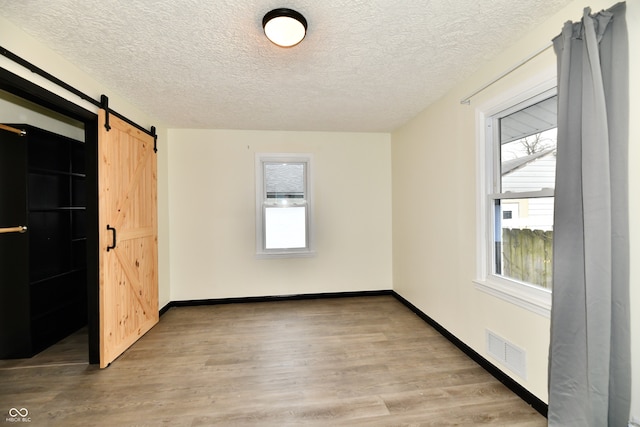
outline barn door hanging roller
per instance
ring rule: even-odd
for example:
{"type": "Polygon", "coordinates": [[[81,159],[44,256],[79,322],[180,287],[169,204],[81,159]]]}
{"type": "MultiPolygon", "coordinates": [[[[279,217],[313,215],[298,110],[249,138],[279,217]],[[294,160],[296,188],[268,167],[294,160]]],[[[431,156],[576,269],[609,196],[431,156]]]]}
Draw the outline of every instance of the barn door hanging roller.
{"type": "Polygon", "coordinates": [[[154,149],[153,147],[154,153],[157,153],[157,135],[155,126],[151,126],[150,131],[151,129],[151,134],[154,139],[154,149]]]}
{"type": "Polygon", "coordinates": [[[107,96],[103,94],[101,96],[100,103],[101,107],[105,112],[105,128],[108,132],[111,128],[111,127],[109,123],[109,107],[108,105],[109,101],[107,96]]]}
{"type": "Polygon", "coordinates": [[[136,124],[130,121],[116,112],[109,109],[109,101],[108,96],[102,94],[100,101],[100,106],[105,112],[105,128],[108,132],[111,128],[109,121],[110,114],[113,114],[117,117],[125,121],[139,129],[143,131],[154,138],[154,153],[157,153],[157,135],[155,126],[151,126],[150,131],[148,131],[136,124]]]}

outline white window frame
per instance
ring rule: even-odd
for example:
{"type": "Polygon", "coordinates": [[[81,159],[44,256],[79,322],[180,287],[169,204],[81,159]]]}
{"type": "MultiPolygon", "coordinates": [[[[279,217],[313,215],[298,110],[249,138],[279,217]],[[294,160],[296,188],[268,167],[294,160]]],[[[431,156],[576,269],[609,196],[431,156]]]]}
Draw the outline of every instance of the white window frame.
{"type": "MultiPolygon", "coordinates": [[[[255,158],[256,194],[256,257],[261,258],[280,258],[307,257],[315,255],[314,245],[313,208],[312,155],[304,153],[256,153],[255,158]],[[306,207],[306,219],[305,223],[306,233],[306,247],[302,248],[274,249],[266,249],[265,211],[267,207],[276,207],[278,202],[268,202],[266,196],[266,189],[264,177],[264,163],[305,163],[305,199],[299,202],[292,203],[290,207],[306,207]]],[[[287,208],[279,204],[277,207],[287,208]]]]}
{"type": "MultiPolygon", "coordinates": [[[[557,94],[557,82],[555,77],[536,84],[526,85],[506,92],[476,108],[476,129],[477,149],[476,158],[477,172],[477,239],[477,258],[475,287],[479,290],[545,317],[549,318],[551,310],[551,290],[494,274],[493,269],[494,240],[492,235],[493,229],[493,215],[491,211],[495,197],[493,186],[495,181],[494,174],[499,161],[494,142],[493,126],[491,118],[522,103],[531,101],[531,104],[557,94]]],[[[517,198],[528,197],[528,193],[519,193],[517,198]]],[[[541,196],[536,192],[535,196],[541,196]]]]}

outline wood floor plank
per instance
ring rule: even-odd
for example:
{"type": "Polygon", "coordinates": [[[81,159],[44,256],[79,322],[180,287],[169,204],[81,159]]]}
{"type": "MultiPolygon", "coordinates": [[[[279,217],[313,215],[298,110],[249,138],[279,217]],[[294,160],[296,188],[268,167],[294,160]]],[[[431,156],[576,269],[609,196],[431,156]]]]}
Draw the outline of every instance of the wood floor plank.
{"type": "Polygon", "coordinates": [[[28,364],[25,360],[0,366],[0,410],[6,414],[9,408],[28,408],[32,426],[162,426],[301,426],[416,426],[479,425],[546,426],[545,419],[444,338],[391,296],[274,302],[171,308],[153,329],[104,371],[88,364],[64,363],[64,357],[71,354],[68,345],[60,347],[57,362],[54,347],[47,355],[48,365],[28,364]]]}

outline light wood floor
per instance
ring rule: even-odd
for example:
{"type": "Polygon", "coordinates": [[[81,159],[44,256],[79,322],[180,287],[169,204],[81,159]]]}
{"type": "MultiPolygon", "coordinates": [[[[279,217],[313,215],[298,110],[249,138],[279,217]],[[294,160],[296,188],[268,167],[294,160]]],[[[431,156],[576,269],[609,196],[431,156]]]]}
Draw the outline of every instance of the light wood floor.
{"type": "Polygon", "coordinates": [[[88,332],[86,327],[85,327],[49,348],[30,358],[24,359],[14,359],[0,360],[0,379],[4,375],[2,370],[24,369],[38,367],[48,367],[57,365],[88,364],[88,332]]]}
{"type": "Polygon", "coordinates": [[[545,426],[545,419],[391,296],[367,297],[172,308],[150,332],[105,370],[77,361],[66,364],[54,357],[47,364],[14,362],[0,366],[0,422],[4,421],[10,408],[28,408],[31,426],[319,426],[480,426],[545,426]]]}

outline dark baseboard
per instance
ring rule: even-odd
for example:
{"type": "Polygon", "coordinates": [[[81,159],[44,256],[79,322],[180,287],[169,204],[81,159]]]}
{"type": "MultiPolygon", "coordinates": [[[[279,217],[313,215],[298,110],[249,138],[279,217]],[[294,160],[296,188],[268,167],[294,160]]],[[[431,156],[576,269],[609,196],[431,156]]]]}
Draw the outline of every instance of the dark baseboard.
{"type": "Polygon", "coordinates": [[[393,290],[379,290],[377,291],[342,292],[337,293],[303,294],[276,296],[248,297],[215,299],[172,301],[165,305],[160,311],[161,316],[174,307],[180,307],[242,303],[285,301],[355,297],[377,296],[390,295],[394,297],[436,330],[468,356],[542,415],[547,417],[548,405],[531,393],[494,365],[411,303],[393,290]]]}
{"type": "Polygon", "coordinates": [[[389,295],[393,295],[393,291],[389,290],[379,290],[377,291],[366,291],[344,292],[330,293],[308,294],[298,294],[275,296],[243,297],[215,299],[193,300],[171,301],[160,310],[161,316],[173,307],[186,307],[191,306],[214,305],[242,303],[271,302],[282,301],[307,300],[356,297],[378,296],[389,295]]]}
{"type": "Polygon", "coordinates": [[[451,333],[438,323],[396,292],[392,290],[391,294],[402,303],[456,346],[464,353],[517,395],[543,416],[547,417],[548,409],[548,405],[530,392],[466,344],[451,333]]]}
{"type": "Polygon", "coordinates": [[[172,306],[173,308],[172,302],[169,302],[159,310],[159,315],[160,317],[164,315],[172,306]]]}

